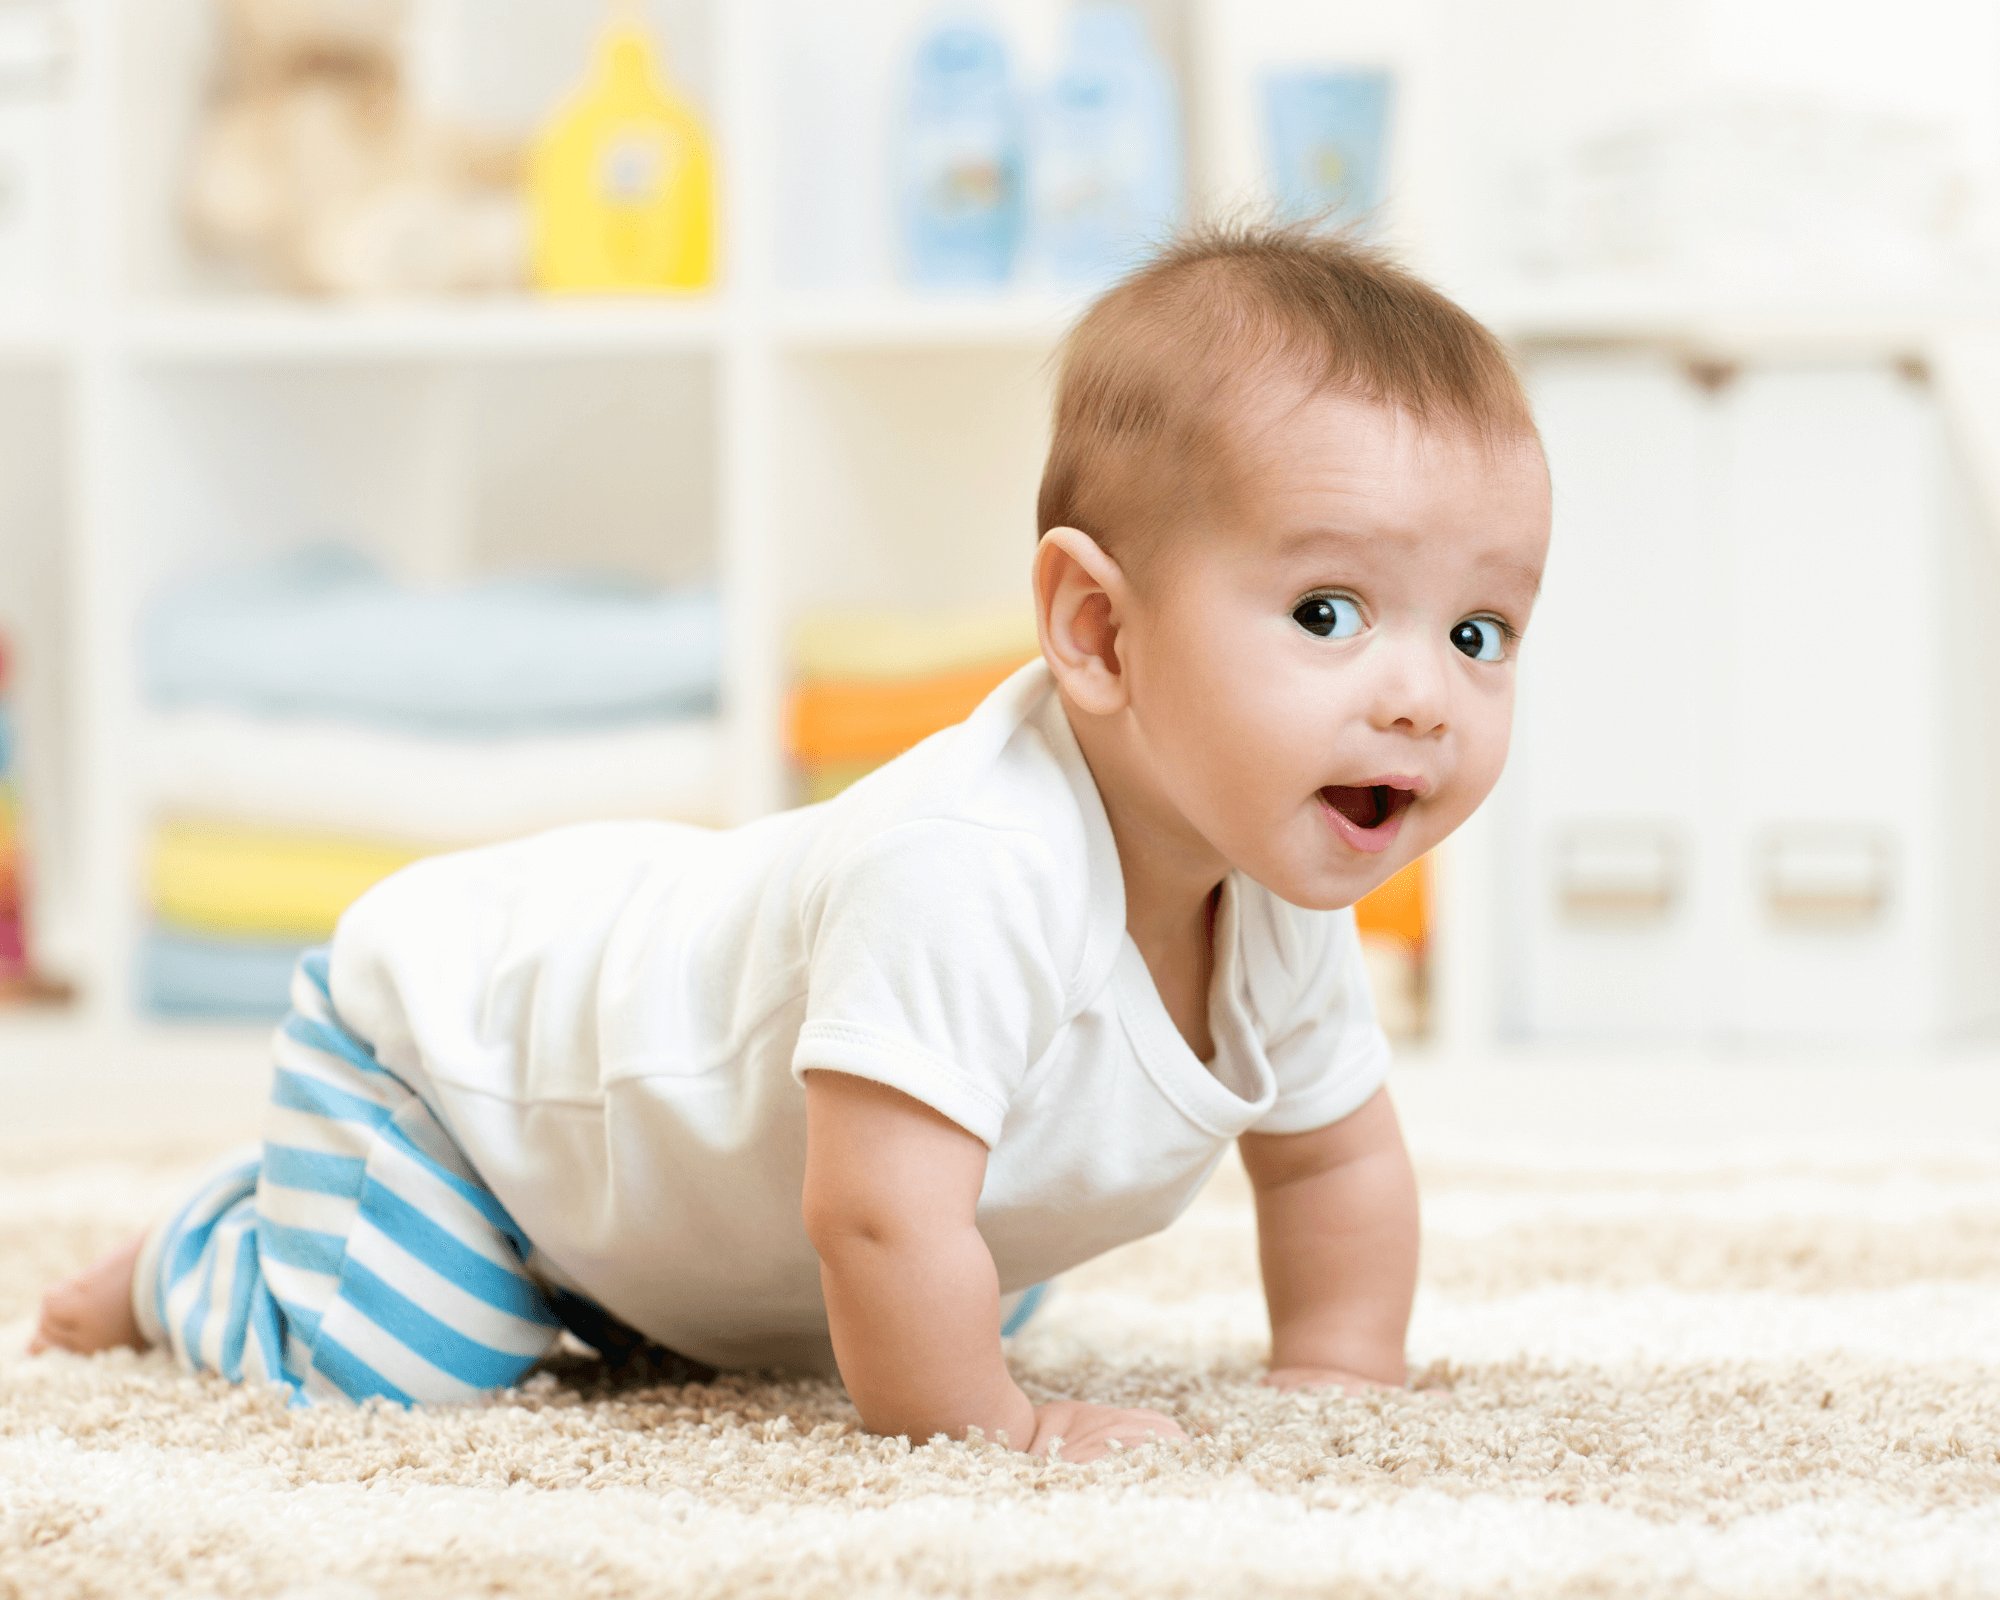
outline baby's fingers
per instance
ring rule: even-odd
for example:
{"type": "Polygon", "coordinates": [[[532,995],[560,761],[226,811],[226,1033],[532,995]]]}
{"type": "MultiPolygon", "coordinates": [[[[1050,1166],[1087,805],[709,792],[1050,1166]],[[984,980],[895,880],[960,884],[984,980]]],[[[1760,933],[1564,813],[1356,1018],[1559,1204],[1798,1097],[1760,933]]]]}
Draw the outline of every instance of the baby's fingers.
{"type": "Polygon", "coordinates": [[[1085,1464],[1098,1459],[1111,1452],[1113,1444],[1129,1449],[1152,1442],[1186,1438],[1185,1431],[1168,1419],[1162,1418],[1156,1421],[1142,1423],[1130,1421],[1088,1425],[1079,1428],[1074,1438],[1059,1436],[1049,1450],[1051,1458],[1074,1464],[1085,1464]]]}
{"type": "Polygon", "coordinates": [[[1153,1430],[1132,1433],[1120,1433],[1074,1441],[1059,1439],[1048,1453],[1051,1459],[1073,1464],[1087,1464],[1112,1453],[1115,1445],[1126,1449],[1176,1436],[1153,1430]]]}

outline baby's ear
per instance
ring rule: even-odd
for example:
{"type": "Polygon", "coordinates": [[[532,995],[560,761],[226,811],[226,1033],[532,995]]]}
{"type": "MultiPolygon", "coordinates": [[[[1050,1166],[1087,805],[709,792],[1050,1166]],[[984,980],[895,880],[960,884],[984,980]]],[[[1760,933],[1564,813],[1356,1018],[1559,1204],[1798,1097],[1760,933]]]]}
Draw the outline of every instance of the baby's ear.
{"type": "Polygon", "coordinates": [[[1062,691],[1077,708],[1094,715],[1111,715],[1125,707],[1127,684],[1117,652],[1118,631],[1127,606],[1127,586],[1121,569],[1090,536],[1075,528],[1065,526],[1048,529],[1038,546],[1033,567],[1038,626],[1043,654],[1062,691]]]}

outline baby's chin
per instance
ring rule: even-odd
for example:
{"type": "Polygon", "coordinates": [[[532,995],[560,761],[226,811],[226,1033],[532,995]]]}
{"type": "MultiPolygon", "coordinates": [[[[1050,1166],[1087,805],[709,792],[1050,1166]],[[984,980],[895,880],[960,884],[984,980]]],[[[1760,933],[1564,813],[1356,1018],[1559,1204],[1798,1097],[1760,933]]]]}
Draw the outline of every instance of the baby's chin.
{"type": "Polygon", "coordinates": [[[1386,854],[1394,858],[1388,861],[1371,863],[1363,870],[1351,873],[1293,872],[1268,877],[1246,870],[1246,874],[1274,895],[1302,909],[1317,911],[1335,911],[1349,908],[1385,883],[1415,856],[1399,848],[1386,854]]]}

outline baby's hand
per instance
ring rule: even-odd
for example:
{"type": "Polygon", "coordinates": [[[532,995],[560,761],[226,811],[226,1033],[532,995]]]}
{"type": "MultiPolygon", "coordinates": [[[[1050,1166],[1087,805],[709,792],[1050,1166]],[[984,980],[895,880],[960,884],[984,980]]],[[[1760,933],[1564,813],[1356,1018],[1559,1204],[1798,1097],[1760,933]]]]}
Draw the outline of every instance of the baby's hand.
{"type": "Polygon", "coordinates": [[[1294,1366],[1273,1369],[1259,1380],[1260,1384],[1286,1390],[1301,1388],[1335,1386],[1350,1394],[1391,1389],[1399,1386],[1389,1384],[1338,1368],[1303,1366],[1294,1366]]]}
{"type": "Polygon", "coordinates": [[[1032,1455],[1047,1455],[1058,1436],[1062,1441],[1059,1459],[1069,1463],[1085,1464],[1106,1454],[1113,1440],[1129,1445],[1142,1443],[1152,1438],[1183,1438],[1187,1435],[1171,1418],[1151,1410],[1105,1406],[1076,1401],[1057,1401],[1035,1406],[1035,1432],[1025,1448],[1032,1455]]]}

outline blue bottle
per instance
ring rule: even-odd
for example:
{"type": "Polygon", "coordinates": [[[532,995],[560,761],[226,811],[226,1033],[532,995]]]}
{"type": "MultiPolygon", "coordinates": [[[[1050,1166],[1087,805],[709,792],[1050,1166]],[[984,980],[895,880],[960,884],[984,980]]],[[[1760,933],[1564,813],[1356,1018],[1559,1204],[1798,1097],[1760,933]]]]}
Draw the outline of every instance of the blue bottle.
{"type": "Polygon", "coordinates": [[[909,73],[899,156],[905,277],[919,287],[995,287],[1012,277],[1021,245],[1024,221],[1022,116],[1004,39],[978,12],[961,8],[936,22],[918,41],[909,73]]]}
{"type": "Polygon", "coordinates": [[[1275,199],[1281,216],[1289,220],[1320,218],[1365,237],[1379,230],[1387,188],[1387,157],[1393,117],[1394,79],[1387,70],[1371,68],[1302,68],[1266,73],[1262,86],[1266,144],[1275,199]]]}
{"type": "Polygon", "coordinates": [[[1036,276],[1069,287],[1095,287],[1118,275],[1171,232],[1181,214],[1182,146],[1177,97],[1171,71],[1150,42],[1143,20],[1133,5],[1092,1],[1072,11],[1065,62],[1037,106],[1030,146],[1031,254],[1036,276]]]}

